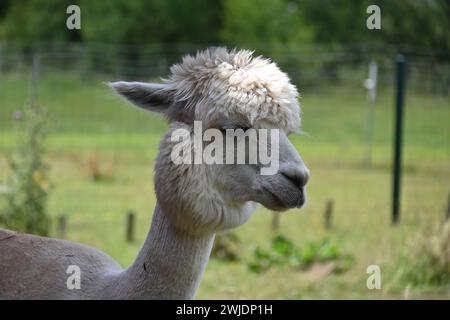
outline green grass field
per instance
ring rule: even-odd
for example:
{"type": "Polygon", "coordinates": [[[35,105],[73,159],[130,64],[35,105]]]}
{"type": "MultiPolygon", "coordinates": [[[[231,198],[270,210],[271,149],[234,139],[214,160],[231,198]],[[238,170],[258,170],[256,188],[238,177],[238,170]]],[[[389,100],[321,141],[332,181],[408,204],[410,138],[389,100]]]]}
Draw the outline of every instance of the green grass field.
{"type": "MultiPolygon", "coordinates": [[[[234,231],[239,237],[240,262],[229,262],[211,259],[196,298],[217,299],[323,299],[450,298],[450,282],[437,286],[426,282],[410,283],[401,277],[405,270],[417,265],[419,274],[422,258],[418,248],[435,237],[444,219],[450,190],[450,102],[448,97],[419,95],[408,90],[406,99],[402,215],[400,225],[390,226],[390,209],[393,109],[394,93],[391,88],[380,88],[375,114],[375,128],[372,166],[364,165],[366,104],[365,89],[355,84],[339,87],[301,90],[303,110],[303,134],[291,138],[312,172],[308,190],[308,205],[303,209],[282,213],[279,232],[291,239],[299,246],[327,238],[332,240],[341,252],[353,256],[353,261],[348,271],[340,274],[328,273],[326,264],[316,264],[310,269],[299,271],[286,267],[272,268],[263,273],[252,273],[247,266],[256,247],[269,248],[274,233],[271,228],[272,213],[260,207],[248,223],[234,231]],[[366,288],[367,265],[380,265],[382,278],[382,290],[370,290],[366,288]],[[327,231],[323,226],[323,214],[327,199],[334,199],[333,229],[327,231]]],[[[104,79],[85,79],[72,75],[53,73],[41,78],[39,85],[39,103],[50,111],[51,119],[46,158],[51,167],[50,174],[54,186],[49,199],[49,211],[54,219],[61,213],[68,215],[68,238],[94,246],[106,252],[126,266],[133,260],[147,232],[155,203],[153,187],[153,167],[159,141],[168,125],[159,116],[145,114],[121,101],[103,83],[104,79]],[[125,242],[125,214],[130,208],[137,212],[136,242],[132,245],[125,242]],[[90,175],[93,160],[106,178],[94,182],[90,175]]],[[[12,119],[13,112],[25,108],[29,98],[29,84],[26,76],[11,73],[0,78],[0,182],[8,177],[7,156],[15,147],[17,126],[12,119]]]]}

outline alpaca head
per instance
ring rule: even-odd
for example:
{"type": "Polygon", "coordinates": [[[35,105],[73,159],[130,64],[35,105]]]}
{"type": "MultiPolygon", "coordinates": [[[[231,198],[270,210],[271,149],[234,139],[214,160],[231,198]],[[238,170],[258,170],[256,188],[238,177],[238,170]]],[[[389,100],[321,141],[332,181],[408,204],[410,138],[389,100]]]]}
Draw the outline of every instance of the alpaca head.
{"type": "Polygon", "coordinates": [[[259,203],[272,210],[283,210],[302,206],[305,201],[305,187],[309,173],[300,156],[287,137],[290,133],[299,130],[300,112],[297,90],[286,75],[272,62],[261,57],[253,57],[250,51],[228,51],[223,48],[214,48],[183,58],[182,63],[171,66],[171,75],[161,84],[119,81],[111,84],[114,89],[134,104],[146,110],[163,113],[170,121],[170,128],[161,143],[155,171],[155,188],[159,204],[175,226],[191,233],[215,232],[238,226],[246,221],[259,203]],[[196,148],[210,146],[215,141],[222,147],[224,163],[203,161],[196,161],[196,148]],[[276,157],[277,164],[274,172],[262,175],[262,169],[268,165],[256,155],[256,162],[247,161],[257,149],[251,146],[263,147],[268,153],[276,157]],[[181,142],[184,151],[180,157],[191,161],[179,162],[173,160],[174,148],[180,145],[180,139],[174,139],[175,133],[184,132],[187,139],[181,142]],[[244,150],[238,147],[243,145],[236,142],[231,148],[227,146],[229,135],[244,136],[244,150]],[[232,151],[235,160],[241,150],[245,151],[244,162],[228,162],[224,159],[232,151]],[[195,142],[199,131],[202,138],[199,145],[195,142]]]}

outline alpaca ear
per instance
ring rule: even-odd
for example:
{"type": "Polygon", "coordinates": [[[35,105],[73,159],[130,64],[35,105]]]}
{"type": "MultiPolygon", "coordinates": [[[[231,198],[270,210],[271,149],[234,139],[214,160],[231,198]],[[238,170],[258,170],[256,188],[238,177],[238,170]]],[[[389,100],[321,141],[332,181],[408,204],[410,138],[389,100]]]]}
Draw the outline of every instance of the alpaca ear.
{"type": "Polygon", "coordinates": [[[136,106],[149,111],[165,113],[172,102],[172,98],[170,91],[166,90],[167,85],[154,83],[132,82],[119,81],[117,82],[110,82],[109,86],[136,106]]]}

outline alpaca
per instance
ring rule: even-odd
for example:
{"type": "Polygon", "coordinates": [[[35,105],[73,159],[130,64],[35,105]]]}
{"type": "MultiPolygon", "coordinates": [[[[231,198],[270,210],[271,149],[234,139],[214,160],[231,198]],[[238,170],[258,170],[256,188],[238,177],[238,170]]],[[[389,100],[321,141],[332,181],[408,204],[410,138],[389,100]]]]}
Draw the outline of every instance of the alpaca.
{"type": "Polygon", "coordinates": [[[245,224],[259,203],[272,210],[284,210],[302,207],[306,199],[305,190],[309,172],[298,152],[288,139],[288,134],[300,128],[300,109],[297,89],[275,63],[244,50],[228,50],[224,48],[211,48],[191,56],[185,56],[180,64],[172,65],[170,77],[161,84],[119,81],[109,84],[115,91],[142,109],[162,113],[170,123],[169,130],[162,140],[155,167],[155,189],[157,200],[149,233],[135,261],[126,270],[110,257],[95,249],[78,243],[0,230],[0,299],[190,299],[194,297],[209,258],[215,233],[245,224]],[[279,128],[279,169],[276,174],[263,175],[258,171],[262,164],[173,164],[171,153],[175,142],[170,138],[173,132],[180,128],[193,132],[193,121],[201,121],[204,128],[257,128],[279,128]],[[69,289],[67,268],[74,265],[81,271],[79,288],[69,289]]]}

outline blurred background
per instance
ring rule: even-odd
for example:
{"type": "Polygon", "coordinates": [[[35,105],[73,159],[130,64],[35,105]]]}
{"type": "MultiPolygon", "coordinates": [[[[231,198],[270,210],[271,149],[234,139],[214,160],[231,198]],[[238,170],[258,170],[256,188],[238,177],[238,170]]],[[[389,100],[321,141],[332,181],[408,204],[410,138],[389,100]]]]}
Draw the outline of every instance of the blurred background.
{"type": "Polygon", "coordinates": [[[147,233],[156,199],[153,188],[153,167],[160,140],[168,124],[157,115],[145,115],[116,97],[104,83],[115,80],[157,81],[167,75],[171,64],[180,60],[183,55],[217,45],[250,49],[277,62],[299,88],[303,113],[303,134],[290,137],[312,172],[308,188],[308,205],[303,209],[276,214],[261,207],[244,227],[218,236],[197,298],[228,299],[331,299],[450,298],[450,41],[449,32],[450,6],[447,0],[412,1],[240,0],[133,0],[95,1],[79,0],[0,0],[0,227],[78,241],[100,248],[126,266],[133,260],[147,233]],[[401,212],[397,224],[392,225],[392,171],[395,131],[396,57],[400,53],[406,58],[403,140],[403,169],[400,200],[401,212]],[[381,29],[369,29],[367,8],[374,3],[380,8],[381,29]],[[81,29],[69,30],[67,6],[79,5],[81,29]],[[381,272],[380,288],[372,289],[371,268],[375,264],[381,272]]]}

